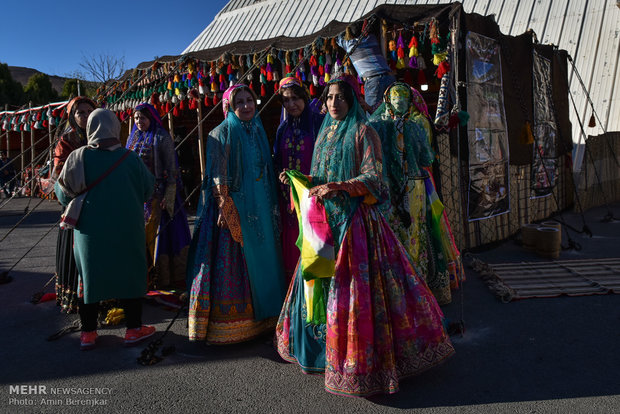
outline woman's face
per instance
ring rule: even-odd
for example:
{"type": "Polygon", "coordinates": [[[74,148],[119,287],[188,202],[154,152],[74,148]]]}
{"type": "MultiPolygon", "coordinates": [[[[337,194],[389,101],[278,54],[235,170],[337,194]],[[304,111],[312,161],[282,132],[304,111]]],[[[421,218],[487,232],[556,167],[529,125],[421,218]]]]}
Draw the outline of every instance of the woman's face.
{"type": "Polygon", "coordinates": [[[88,117],[94,109],[89,103],[83,102],[78,104],[75,111],[74,115],[74,119],[76,123],[80,128],[85,129],[87,124],[88,117]]]}
{"type": "Polygon", "coordinates": [[[282,99],[283,105],[285,109],[291,116],[296,118],[300,116],[305,108],[305,103],[303,99],[294,93],[294,91],[290,88],[283,90],[282,95],[282,99]]]}
{"type": "Polygon", "coordinates": [[[233,103],[233,107],[235,115],[242,121],[250,121],[254,117],[255,111],[255,102],[253,96],[247,90],[242,90],[237,92],[234,98],[233,103]]]}
{"type": "Polygon", "coordinates": [[[406,114],[409,109],[410,96],[408,91],[401,88],[392,88],[390,92],[390,103],[394,109],[394,113],[398,116],[402,116],[406,114]]]}
{"type": "Polygon", "coordinates": [[[146,116],[140,111],[135,111],[134,116],[134,121],[138,130],[144,132],[148,130],[150,126],[150,119],[146,116]]]}
{"type": "Polygon", "coordinates": [[[345,98],[344,89],[341,88],[339,84],[333,84],[329,86],[326,103],[328,111],[331,117],[336,120],[341,120],[345,118],[350,108],[345,98]]]}

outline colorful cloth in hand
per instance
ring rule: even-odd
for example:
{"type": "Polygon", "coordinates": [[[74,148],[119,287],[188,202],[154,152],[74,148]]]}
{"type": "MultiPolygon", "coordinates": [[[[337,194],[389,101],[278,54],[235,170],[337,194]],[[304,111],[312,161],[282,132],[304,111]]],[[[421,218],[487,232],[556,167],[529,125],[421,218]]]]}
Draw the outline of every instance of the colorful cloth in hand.
{"type": "Polygon", "coordinates": [[[320,323],[325,323],[325,300],[321,283],[315,283],[315,279],[333,277],[335,266],[335,253],[333,236],[327,220],[325,208],[315,197],[309,197],[309,191],[311,185],[306,177],[298,171],[289,169],[286,173],[290,180],[291,186],[291,200],[298,217],[300,233],[296,244],[301,252],[299,267],[304,280],[304,294],[308,310],[306,318],[307,322],[320,323]]]}

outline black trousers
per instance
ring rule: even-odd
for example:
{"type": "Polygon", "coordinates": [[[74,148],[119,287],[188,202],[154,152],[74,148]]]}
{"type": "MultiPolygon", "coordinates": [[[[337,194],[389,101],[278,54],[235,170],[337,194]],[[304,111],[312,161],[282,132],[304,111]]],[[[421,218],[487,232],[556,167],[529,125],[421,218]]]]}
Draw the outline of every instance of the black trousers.
{"type": "MultiPolygon", "coordinates": [[[[142,322],[141,318],[142,314],[142,307],[141,298],[134,298],[130,299],[121,299],[120,304],[124,311],[126,323],[126,328],[131,329],[142,327],[142,322]]],[[[86,332],[97,330],[97,320],[99,308],[99,303],[85,304],[81,298],[78,307],[78,311],[81,323],[81,331],[86,332]]]]}

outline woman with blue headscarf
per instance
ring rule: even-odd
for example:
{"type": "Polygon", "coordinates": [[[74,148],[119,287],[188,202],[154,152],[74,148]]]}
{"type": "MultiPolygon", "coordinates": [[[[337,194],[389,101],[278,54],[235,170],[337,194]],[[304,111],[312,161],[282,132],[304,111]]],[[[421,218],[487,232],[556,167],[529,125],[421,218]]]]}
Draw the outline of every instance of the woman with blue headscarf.
{"type": "Polygon", "coordinates": [[[256,95],[247,85],[237,84],[225,91],[222,100],[225,120],[209,133],[206,152],[207,163],[188,262],[188,286],[191,286],[189,309],[189,340],[205,340],[213,344],[225,344],[245,341],[274,328],[284,297],[284,280],[279,233],[279,211],[275,177],[269,145],[262,123],[256,113],[256,95]]]}
{"type": "Polygon", "coordinates": [[[298,363],[304,373],[325,373],[325,390],[338,394],[364,397],[377,393],[393,393],[398,391],[399,380],[437,365],[455,352],[442,324],[443,315],[434,297],[411,263],[405,249],[398,240],[377,206],[387,198],[387,190],[382,180],[382,160],[381,143],[376,131],[369,125],[359,102],[356,80],[344,75],[327,83],[322,98],[329,110],[315,144],[309,180],[313,186],[308,193],[323,203],[333,238],[336,261],[333,273],[320,275],[315,280],[323,289],[313,289],[311,300],[299,265],[289,289],[276,329],[278,353],[287,361],[298,363]],[[309,312],[321,314],[311,303],[324,303],[323,316],[309,318],[309,312]]]}
{"type": "Polygon", "coordinates": [[[147,250],[147,256],[149,261],[150,285],[157,288],[184,288],[187,253],[191,237],[183,200],[179,192],[182,187],[173,139],[164,128],[160,117],[156,109],[146,102],[137,106],[134,113],[134,124],[125,147],[136,152],[156,179],[153,197],[145,203],[144,210],[147,250]]]}

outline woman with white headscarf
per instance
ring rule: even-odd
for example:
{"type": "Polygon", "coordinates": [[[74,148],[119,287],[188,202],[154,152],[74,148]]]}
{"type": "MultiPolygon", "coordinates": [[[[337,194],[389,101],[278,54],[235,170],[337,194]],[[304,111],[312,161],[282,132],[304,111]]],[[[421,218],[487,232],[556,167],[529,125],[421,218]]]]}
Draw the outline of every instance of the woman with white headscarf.
{"type": "Polygon", "coordinates": [[[55,190],[60,202],[67,207],[60,226],[74,227],[74,252],[81,284],[78,310],[82,324],[81,349],[89,349],[95,346],[97,324],[98,302],[109,299],[120,299],[126,315],[127,325],[125,344],[129,345],[154,334],[155,328],[142,325],[140,299],[146,292],[147,265],[145,250],[145,231],[143,221],[143,204],[151,196],[154,186],[154,178],[136,153],[122,148],[120,141],[120,124],[114,113],[105,109],[97,109],[89,116],[86,128],[88,143],[70,154],[55,185],[55,190]]]}

